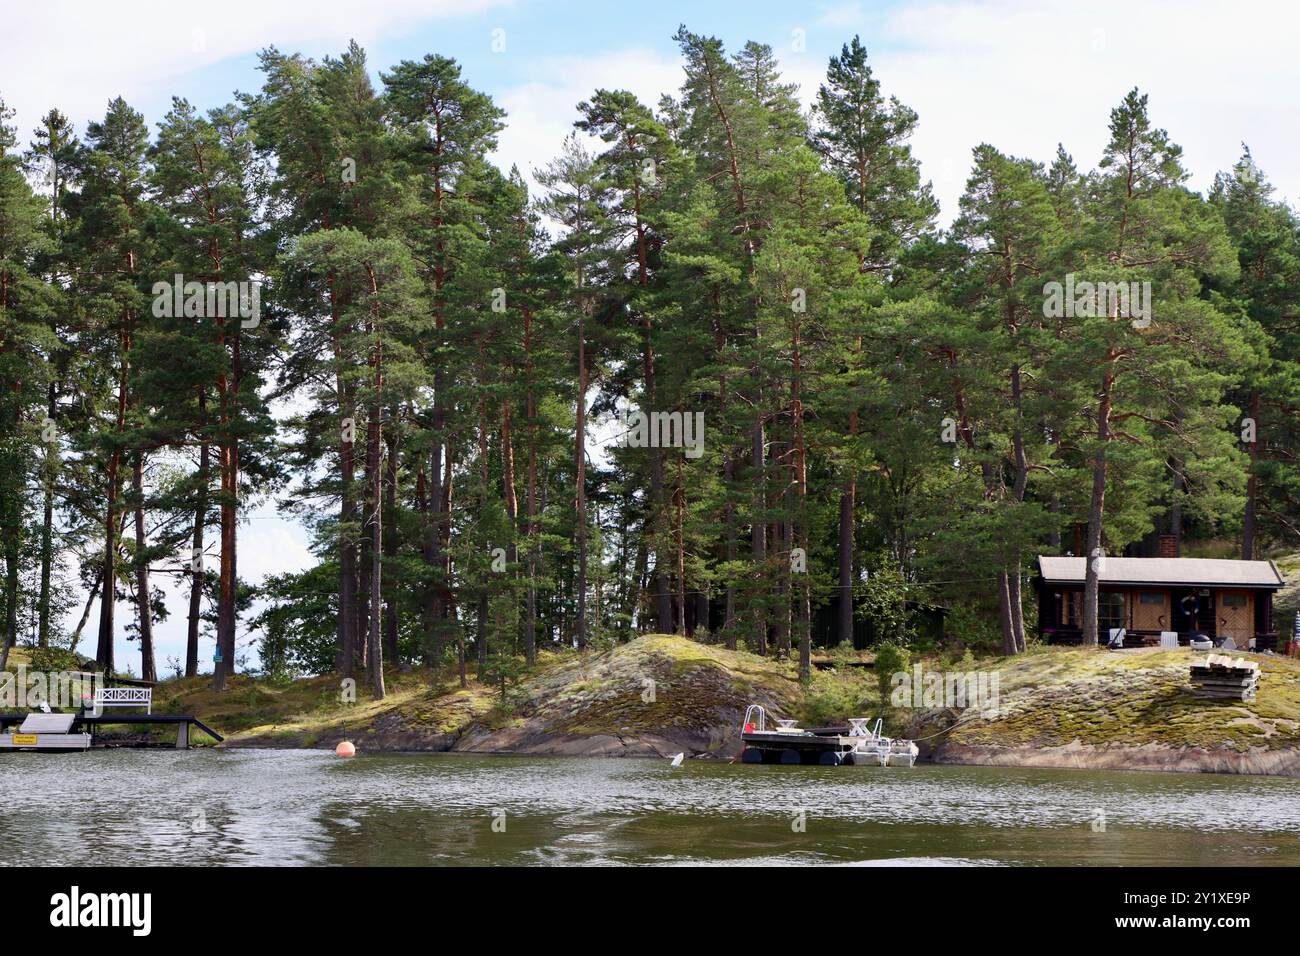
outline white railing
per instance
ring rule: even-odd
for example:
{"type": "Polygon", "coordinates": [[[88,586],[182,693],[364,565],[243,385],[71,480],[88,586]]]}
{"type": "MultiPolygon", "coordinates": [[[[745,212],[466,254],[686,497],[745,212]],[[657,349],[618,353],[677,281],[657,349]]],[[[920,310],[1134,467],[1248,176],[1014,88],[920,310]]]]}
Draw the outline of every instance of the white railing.
{"type": "Polygon", "coordinates": [[[104,688],[96,688],[93,703],[96,708],[109,707],[145,707],[147,713],[151,714],[152,688],[126,687],[114,687],[104,688]]]}

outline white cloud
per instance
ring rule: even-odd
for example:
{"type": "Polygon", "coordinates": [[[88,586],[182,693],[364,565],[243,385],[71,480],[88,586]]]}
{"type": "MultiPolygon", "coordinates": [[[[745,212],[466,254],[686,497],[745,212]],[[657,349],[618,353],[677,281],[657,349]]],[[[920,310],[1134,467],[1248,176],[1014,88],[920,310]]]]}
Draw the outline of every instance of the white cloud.
{"type": "Polygon", "coordinates": [[[1149,94],[1152,120],[1183,146],[1193,188],[1208,189],[1215,172],[1232,167],[1245,141],[1282,196],[1295,202],[1300,195],[1300,169],[1290,160],[1300,146],[1300,112],[1294,92],[1300,87],[1300,61],[1293,52],[1294,37],[1300,32],[1300,6],[1240,2],[1227,9],[1211,0],[1145,5],[1116,0],[1089,3],[960,0],[912,3],[882,14],[865,12],[853,2],[828,15],[844,40],[859,31],[884,88],[918,111],[921,121],[913,146],[943,205],[945,221],[952,218],[970,168],[970,149],[985,141],[1006,152],[1048,161],[1061,141],[1083,169],[1094,167],[1106,142],[1109,111],[1134,85],[1149,94]]]}
{"type": "Polygon", "coordinates": [[[76,0],[45,0],[35,3],[7,5],[0,58],[5,70],[0,94],[18,113],[21,142],[25,142],[40,116],[53,106],[62,110],[80,126],[103,115],[107,101],[120,93],[130,102],[145,94],[182,76],[234,57],[252,53],[272,43],[286,49],[327,41],[340,50],[353,37],[365,47],[381,37],[428,20],[471,15],[510,2],[506,0],[321,0],[225,0],[217,4],[168,0],[138,0],[127,9],[120,4],[80,2],[76,0]]]}
{"type": "Polygon", "coordinates": [[[532,73],[539,78],[509,89],[495,99],[508,115],[493,160],[505,171],[515,164],[536,189],[531,173],[558,155],[564,138],[572,131],[579,103],[590,98],[597,89],[628,90],[653,109],[662,93],[675,93],[684,78],[680,59],[643,48],[609,52],[589,57],[548,57],[535,63],[532,73]]]}

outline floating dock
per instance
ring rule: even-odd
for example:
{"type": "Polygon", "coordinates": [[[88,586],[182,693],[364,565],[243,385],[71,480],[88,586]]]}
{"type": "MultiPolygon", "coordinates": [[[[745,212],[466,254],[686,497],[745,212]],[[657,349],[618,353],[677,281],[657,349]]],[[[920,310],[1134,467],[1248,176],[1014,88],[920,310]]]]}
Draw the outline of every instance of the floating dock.
{"type": "Polygon", "coordinates": [[[192,726],[221,742],[224,738],[193,715],[115,714],[22,714],[0,714],[0,750],[60,751],[65,750],[86,750],[94,746],[92,733],[95,728],[105,725],[171,725],[176,727],[175,749],[187,749],[190,744],[190,730],[192,726]],[[19,725],[16,731],[6,732],[11,725],[19,725]]]}
{"type": "Polygon", "coordinates": [[[804,764],[839,766],[914,766],[919,748],[911,741],[885,737],[880,734],[881,721],[877,720],[873,729],[866,718],[852,718],[847,728],[816,728],[809,730],[798,728],[793,720],[778,720],[776,729],[767,728],[764,708],[755,704],[747,709],[742,725],[741,740],[742,744],[741,761],[745,763],[804,764]]]}

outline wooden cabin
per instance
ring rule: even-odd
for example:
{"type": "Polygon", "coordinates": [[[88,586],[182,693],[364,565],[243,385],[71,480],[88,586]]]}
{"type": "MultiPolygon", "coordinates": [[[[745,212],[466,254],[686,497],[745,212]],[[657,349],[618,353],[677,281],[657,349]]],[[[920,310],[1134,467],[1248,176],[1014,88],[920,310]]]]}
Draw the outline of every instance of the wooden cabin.
{"type": "MultiPolygon", "coordinates": [[[[1159,645],[1162,633],[1175,632],[1180,645],[1187,645],[1195,634],[1206,635],[1217,643],[1227,637],[1239,649],[1276,650],[1277,638],[1273,618],[1273,596],[1285,583],[1274,562],[1166,557],[1136,558],[1108,557],[1101,559],[1098,611],[1098,643],[1106,644],[1113,628],[1126,629],[1125,646],[1159,645]]],[[[1040,556],[1034,584],[1039,597],[1039,631],[1046,643],[1075,644],[1082,643],[1082,601],[1086,569],[1085,558],[1040,556]]]]}

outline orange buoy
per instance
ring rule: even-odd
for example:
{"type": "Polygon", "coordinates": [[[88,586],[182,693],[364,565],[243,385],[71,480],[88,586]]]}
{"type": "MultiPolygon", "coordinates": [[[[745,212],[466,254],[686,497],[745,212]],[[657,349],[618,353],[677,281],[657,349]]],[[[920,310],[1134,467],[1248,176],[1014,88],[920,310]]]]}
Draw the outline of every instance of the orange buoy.
{"type": "Polygon", "coordinates": [[[356,755],[356,747],[349,741],[342,741],[335,747],[335,752],[336,756],[351,757],[356,755]]]}

